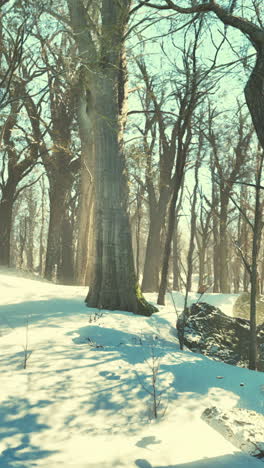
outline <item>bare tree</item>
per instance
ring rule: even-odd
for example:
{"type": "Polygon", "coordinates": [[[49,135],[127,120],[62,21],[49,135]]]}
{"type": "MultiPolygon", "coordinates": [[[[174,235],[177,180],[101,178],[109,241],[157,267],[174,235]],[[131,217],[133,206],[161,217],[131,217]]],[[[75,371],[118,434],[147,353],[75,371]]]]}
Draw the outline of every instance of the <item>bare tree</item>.
{"type": "MultiPolygon", "coordinates": [[[[11,92],[12,84],[13,79],[22,61],[26,39],[25,28],[26,18],[21,18],[21,25],[12,32],[8,30],[7,34],[6,22],[10,21],[10,19],[5,19],[4,15],[0,11],[0,43],[1,47],[0,58],[0,87],[1,91],[0,100],[0,108],[3,109],[7,106],[12,103],[14,99],[18,99],[18,96],[16,96],[11,92]]],[[[0,5],[0,6],[0,7],[5,4],[8,0],[0,5]]]]}
{"type": "MultiPolygon", "coordinates": [[[[25,105],[34,133],[34,138],[38,143],[42,160],[49,182],[50,213],[44,277],[50,280],[54,277],[54,272],[61,263],[61,242],[63,230],[63,222],[70,197],[73,183],[80,166],[78,151],[73,151],[72,134],[75,106],[74,55],[71,42],[66,39],[64,34],[60,34],[58,38],[60,46],[56,47],[51,40],[45,41],[40,31],[34,35],[40,42],[42,53],[43,66],[48,76],[48,92],[50,113],[48,123],[46,117],[47,109],[43,102],[47,92],[43,93],[38,99],[31,97],[27,89],[23,89],[26,96],[25,105]],[[50,139],[51,144],[47,143],[50,139]]],[[[24,65],[23,70],[24,76],[30,76],[31,68],[24,65]]],[[[63,277],[59,278],[63,283],[63,277]]]]}
{"type": "Polygon", "coordinates": [[[208,272],[206,275],[206,253],[209,248],[210,237],[212,233],[212,229],[211,222],[213,216],[213,211],[212,207],[208,207],[203,194],[200,191],[200,206],[195,235],[198,253],[199,266],[199,270],[198,291],[202,288],[208,280],[208,272]]]}
{"type": "Polygon", "coordinates": [[[188,294],[191,290],[192,279],[193,267],[193,257],[195,246],[195,238],[197,219],[197,210],[198,190],[199,182],[198,177],[199,173],[199,169],[202,161],[203,139],[201,133],[199,136],[199,140],[197,152],[197,158],[195,163],[194,174],[194,185],[191,205],[191,209],[190,224],[191,222],[190,231],[190,236],[187,260],[186,290],[184,305],[184,311],[187,309],[188,294]]]}
{"type": "Polygon", "coordinates": [[[210,144],[214,161],[212,166],[216,172],[212,175],[217,178],[219,189],[219,246],[217,245],[218,256],[219,260],[219,280],[220,292],[225,293],[230,293],[230,286],[228,266],[229,259],[228,256],[228,236],[227,232],[229,207],[230,197],[232,193],[233,187],[237,180],[242,180],[247,175],[248,171],[247,163],[248,159],[248,154],[254,130],[252,125],[248,126],[246,114],[242,112],[242,107],[238,101],[238,123],[236,127],[236,135],[233,134],[233,129],[226,125],[227,129],[225,132],[216,130],[214,122],[216,114],[216,110],[209,105],[208,114],[208,134],[205,130],[205,134],[210,144]]]}
{"type": "Polygon", "coordinates": [[[142,287],[142,291],[157,291],[159,286],[159,277],[161,258],[161,234],[164,226],[167,208],[171,192],[172,182],[172,173],[175,157],[175,153],[174,149],[176,136],[175,128],[178,122],[176,114],[168,116],[166,109],[166,101],[169,97],[165,95],[164,87],[159,97],[159,92],[160,84],[156,85],[154,79],[150,77],[145,63],[142,58],[136,61],[145,85],[145,89],[139,92],[141,103],[143,110],[139,111],[132,110],[129,114],[144,113],[144,125],[136,125],[142,135],[143,141],[144,151],[146,159],[145,182],[146,191],[148,196],[149,228],[143,274],[142,287]],[[158,171],[154,169],[156,165],[154,157],[158,147],[158,171]]]}
{"type": "Polygon", "coordinates": [[[171,245],[175,223],[175,209],[184,175],[185,167],[190,148],[193,133],[191,125],[195,110],[202,101],[207,93],[215,86],[213,81],[208,86],[207,79],[210,70],[205,71],[200,68],[197,62],[197,51],[200,33],[201,23],[195,30],[194,39],[188,50],[185,50],[184,65],[184,82],[180,84],[180,80],[178,79],[175,91],[175,97],[178,102],[179,110],[178,123],[175,129],[177,133],[176,144],[175,172],[173,178],[173,186],[168,215],[168,224],[165,243],[164,252],[160,285],[158,297],[158,304],[164,304],[167,285],[167,281],[169,262],[171,251],[171,245]]]}
{"type": "Polygon", "coordinates": [[[29,133],[19,125],[18,119],[23,107],[23,103],[20,103],[19,98],[21,94],[21,88],[18,82],[14,87],[13,94],[15,98],[11,106],[10,111],[2,128],[1,137],[2,148],[0,189],[1,193],[0,206],[0,216],[1,220],[0,227],[0,264],[10,266],[10,239],[12,223],[12,213],[14,203],[20,192],[32,182],[25,181],[23,186],[21,183],[30,173],[37,163],[39,153],[37,143],[33,142],[29,133]],[[17,130],[16,134],[13,130],[17,130]]]}
{"type": "Polygon", "coordinates": [[[257,344],[256,321],[256,299],[259,292],[259,287],[258,262],[260,247],[261,235],[264,224],[263,219],[263,214],[264,200],[261,194],[263,187],[261,183],[263,171],[264,157],[264,152],[260,149],[257,155],[256,161],[255,184],[249,184],[254,186],[255,190],[255,198],[254,217],[253,224],[243,211],[243,214],[251,227],[253,231],[252,247],[251,262],[248,261],[240,246],[237,244],[238,248],[250,277],[251,288],[250,295],[250,335],[249,358],[249,368],[255,370],[257,366],[257,359],[258,355],[257,344]]]}
{"type": "Polygon", "coordinates": [[[263,88],[264,84],[264,34],[261,13],[259,8],[257,2],[252,2],[252,8],[246,9],[242,9],[242,17],[238,16],[233,13],[238,3],[233,1],[231,9],[221,7],[215,0],[206,1],[199,3],[190,1],[190,6],[186,8],[171,0],[163,0],[162,4],[158,5],[148,2],[139,2],[150,7],[162,10],[172,10],[181,14],[197,14],[197,17],[193,17],[195,22],[200,15],[207,13],[212,13],[226,26],[230,26],[240,31],[248,39],[255,50],[256,54],[256,60],[244,90],[246,102],[261,146],[264,150],[264,131],[263,124],[264,102],[263,88]],[[244,15],[248,11],[254,15],[255,21],[245,18],[244,15]]]}

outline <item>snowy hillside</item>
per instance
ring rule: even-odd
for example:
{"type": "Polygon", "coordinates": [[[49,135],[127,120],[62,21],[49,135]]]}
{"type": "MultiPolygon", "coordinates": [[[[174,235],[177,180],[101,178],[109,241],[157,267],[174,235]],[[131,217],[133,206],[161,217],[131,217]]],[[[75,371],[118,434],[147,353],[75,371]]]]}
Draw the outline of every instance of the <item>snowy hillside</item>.
{"type": "MultiPolygon", "coordinates": [[[[95,468],[210,468],[263,467],[263,463],[239,451],[199,417],[207,406],[230,408],[236,406],[264,413],[264,374],[230,366],[187,351],[180,351],[175,333],[175,312],[172,305],[160,308],[160,312],[150,318],[140,317],[124,312],[98,311],[86,308],[83,301],[87,289],[82,287],[53,285],[47,282],[22,277],[16,273],[0,270],[0,364],[1,368],[0,447],[0,468],[58,467],[95,468]],[[153,418],[153,369],[157,369],[157,379],[158,419],[153,418]],[[27,366],[23,368],[26,347],[28,355],[27,366]]],[[[227,313],[231,313],[235,295],[207,295],[202,299],[222,308],[227,313]]],[[[184,298],[175,293],[175,304],[180,308],[184,298]]]]}

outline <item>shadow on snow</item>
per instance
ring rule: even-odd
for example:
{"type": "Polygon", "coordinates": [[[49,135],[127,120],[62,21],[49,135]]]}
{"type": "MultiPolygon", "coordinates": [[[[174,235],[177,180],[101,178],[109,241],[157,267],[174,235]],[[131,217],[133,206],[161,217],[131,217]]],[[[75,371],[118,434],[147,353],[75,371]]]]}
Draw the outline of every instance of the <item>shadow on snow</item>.
{"type": "Polygon", "coordinates": [[[14,467],[17,468],[25,468],[24,464],[19,465],[18,463],[27,461],[31,463],[31,466],[38,466],[31,462],[50,456],[55,451],[43,450],[31,443],[30,438],[31,434],[35,433],[39,433],[48,429],[50,427],[45,424],[38,423],[38,414],[30,412],[32,409],[49,405],[51,403],[47,400],[42,400],[33,405],[32,406],[26,398],[17,398],[11,397],[2,403],[0,410],[0,431],[1,443],[4,444],[5,439],[19,434],[20,439],[19,443],[6,441],[8,448],[4,449],[0,455],[0,466],[4,468],[14,467]]]}

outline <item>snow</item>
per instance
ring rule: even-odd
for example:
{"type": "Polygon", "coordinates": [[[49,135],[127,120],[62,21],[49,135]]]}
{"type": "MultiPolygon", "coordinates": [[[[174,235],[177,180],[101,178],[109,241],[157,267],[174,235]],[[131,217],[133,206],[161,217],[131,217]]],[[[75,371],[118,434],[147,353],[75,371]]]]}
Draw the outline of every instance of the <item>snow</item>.
{"type": "MultiPolygon", "coordinates": [[[[200,418],[205,408],[215,406],[225,409],[237,407],[264,413],[264,374],[232,366],[180,349],[175,334],[175,310],[169,302],[150,318],[142,317],[119,311],[99,311],[86,308],[83,301],[87,291],[84,287],[54,285],[13,271],[1,269],[0,274],[0,370],[1,374],[0,441],[0,468],[58,467],[95,468],[176,468],[262,467],[262,462],[241,452],[200,418]],[[158,419],[153,419],[151,388],[152,363],[158,367],[157,390],[161,395],[158,419]],[[32,353],[27,362],[27,368],[23,370],[23,359],[27,333],[27,319],[29,324],[28,331],[28,348],[32,353]]],[[[203,299],[230,313],[236,296],[232,295],[206,294],[203,299]]],[[[179,313],[183,303],[183,296],[175,293],[174,297],[179,313]]],[[[157,296],[147,295],[148,300],[155,300],[157,296]]],[[[190,300],[197,300],[197,295],[190,295],[190,300]]]]}
{"type": "Polygon", "coordinates": [[[262,458],[264,453],[264,416],[261,414],[241,408],[234,408],[230,409],[226,412],[215,407],[211,407],[206,409],[203,414],[202,417],[209,425],[219,431],[219,432],[236,446],[251,455],[262,458]]]}

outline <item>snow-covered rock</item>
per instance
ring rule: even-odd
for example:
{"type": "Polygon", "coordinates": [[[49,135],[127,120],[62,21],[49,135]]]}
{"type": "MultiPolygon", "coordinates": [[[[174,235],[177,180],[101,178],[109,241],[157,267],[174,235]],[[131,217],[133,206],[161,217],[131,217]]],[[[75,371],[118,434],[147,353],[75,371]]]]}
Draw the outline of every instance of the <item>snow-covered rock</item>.
{"type": "Polygon", "coordinates": [[[253,411],[239,408],[235,408],[225,411],[215,407],[212,407],[205,410],[202,415],[202,419],[206,421],[209,425],[223,435],[228,440],[241,450],[251,455],[264,461],[264,416],[253,411]]]}
{"type": "MultiPolygon", "coordinates": [[[[232,365],[238,365],[243,367],[247,367],[248,359],[248,353],[250,338],[250,322],[246,319],[230,317],[225,314],[218,308],[203,302],[203,303],[193,303],[186,314],[181,314],[177,323],[178,336],[190,350],[204,354],[232,365]]],[[[258,370],[264,370],[264,323],[257,328],[259,352],[258,370]]]]}

